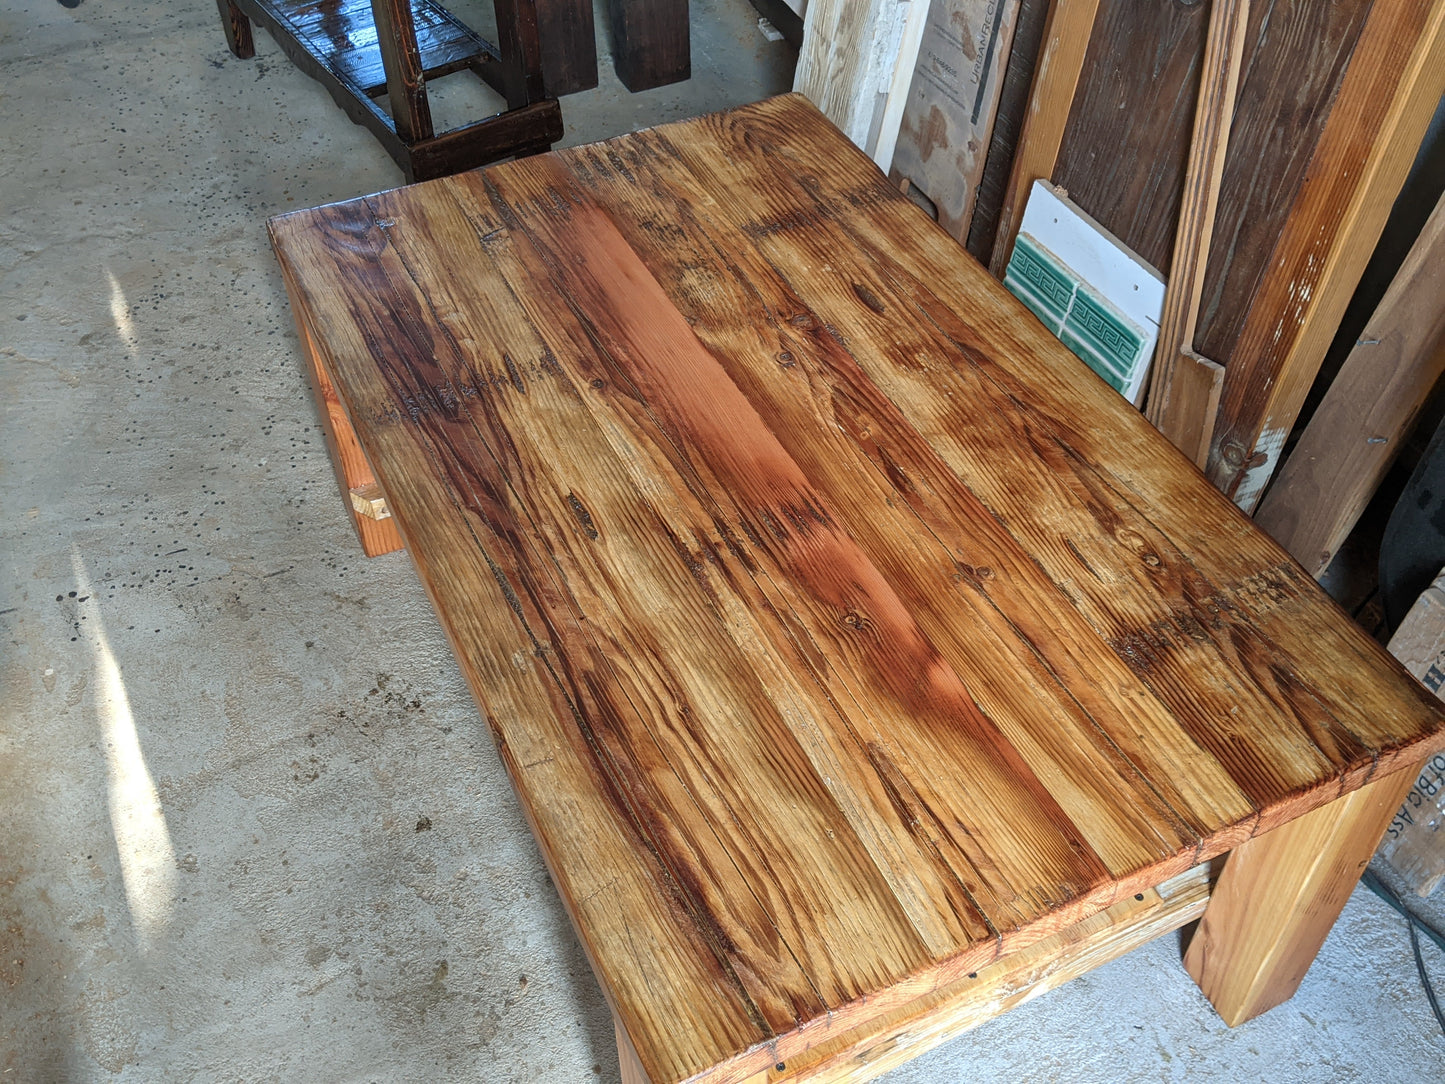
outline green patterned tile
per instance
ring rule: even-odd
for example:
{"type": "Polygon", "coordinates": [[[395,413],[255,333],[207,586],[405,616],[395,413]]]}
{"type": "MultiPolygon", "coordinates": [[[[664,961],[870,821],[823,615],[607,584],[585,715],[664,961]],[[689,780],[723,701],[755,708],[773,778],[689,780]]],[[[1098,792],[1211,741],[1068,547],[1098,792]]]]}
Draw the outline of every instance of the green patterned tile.
{"type": "Polygon", "coordinates": [[[1005,274],[1004,285],[1029,308],[1054,334],[1059,335],[1079,281],[1069,270],[1028,234],[1019,234],[1005,274]]]}
{"type": "Polygon", "coordinates": [[[1088,285],[1080,285],[1059,336],[1062,341],[1113,386],[1121,390],[1127,386],[1136,369],[1144,363],[1145,335],[1088,285]]]}

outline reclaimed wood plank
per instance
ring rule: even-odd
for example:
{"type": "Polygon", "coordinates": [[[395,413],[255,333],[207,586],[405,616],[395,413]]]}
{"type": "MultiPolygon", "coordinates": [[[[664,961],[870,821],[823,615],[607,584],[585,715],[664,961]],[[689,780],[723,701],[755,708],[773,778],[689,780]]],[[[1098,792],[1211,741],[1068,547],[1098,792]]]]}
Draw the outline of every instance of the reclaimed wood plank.
{"type": "Polygon", "coordinates": [[[1206,474],[1247,512],[1252,512],[1279,460],[1281,450],[1418,149],[1427,126],[1445,90],[1445,2],[1374,4],[1362,29],[1295,200],[1253,292],[1237,337],[1223,350],[1205,328],[1195,346],[1207,356],[1225,359],[1227,372],[1206,474]]]}
{"type": "MultiPolygon", "coordinates": [[[[894,126],[901,120],[903,100],[916,60],[928,0],[866,0],[862,3],[845,0],[813,0],[804,11],[804,36],[795,75],[794,90],[805,95],[859,147],[872,155],[876,151],[891,98],[895,113],[894,126]],[[900,92],[890,95],[899,68],[905,72],[900,92]]],[[[896,138],[896,126],[889,140],[896,138]]]]}
{"type": "MultiPolygon", "coordinates": [[[[1098,808],[1098,795],[1122,786],[1135,789],[1135,809],[1161,811],[1132,764],[1118,759],[1118,741],[1133,753],[1132,731],[1166,723],[1134,676],[1120,661],[1082,654],[1095,632],[1073,614],[1066,594],[1040,574],[1031,558],[926,443],[910,436],[910,421],[864,377],[858,361],[827,330],[836,315],[802,300],[803,285],[783,279],[779,266],[817,267],[822,256],[751,257],[737,234],[780,236],[754,218],[703,219],[706,192],[727,182],[680,146],[665,144],[654,134],[640,134],[611,145],[606,157],[583,149],[563,155],[589,189],[601,191],[631,243],[669,289],[669,298],[752,399],[782,413],[774,429],[829,501],[847,507],[855,538],[875,560],[885,561],[890,582],[904,586],[914,613],[931,640],[967,678],[980,703],[1047,777],[1076,822],[1105,829],[1090,841],[1120,875],[1132,861],[1106,829],[1122,814],[1098,808]],[[628,207],[628,179],[645,171],[665,178],[665,184],[628,207]],[[666,235],[650,232],[648,208],[669,201],[666,235]],[[820,448],[804,448],[791,436],[820,429],[835,435],[820,448]],[[1102,688],[1129,699],[1127,718],[1117,712],[1102,688]],[[900,561],[890,552],[902,537],[916,540],[900,561]],[[1018,710],[1019,685],[1027,679],[1029,710],[1018,710]],[[850,387],[848,398],[835,394],[810,402],[828,388],[850,387]],[[684,161],[695,177],[676,169],[684,161]]],[[[1203,795],[1177,797],[1192,831],[1205,831],[1250,809],[1242,799],[1220,818],[1194,809],[1203,795]]],[[[843,267],[847,303],[858,306],[860,292],[881,306],[889,296],[885,286],[843,267]]],[[[915,341],[894,327],[897,353],[916,359],[952,348],[923,336],[915,341]]],[[[1200,762],[1196,779],[1229,786],[1215,765],[1200,762]]],[[[1166,817],[1152,828],[1160,842],[1181,839],[1166,817]]],[[[764,221],[769,221],[766,189],[753,189],[764,221]]],[[[820,250],[831,244],[828,233],[819,232],[820,250]]]]}
{"type": "Polygon", "coordinates": [[[1220,0],[1211,8],[1183,189],[1154,361],[1146,417],[1194,462],[1203,468],[1213,424],[1223,377],[1222,366],[1195,353],[1193,344],[1225,161],[1225,151],[1233,118],[1250,0],[1220,0]],[[1180,382],[1179,395],[1174,394],[1176,379],[1180,382]]]}
{"type": "Polygon", "coordinates": [[[730,1080],[862,1071],[970,1019],[970,977],[1032,948],[1066,968],[1145,935],[1159,910],[1127,906],[1161,882],[1445,744],[1440,707],[1348,622],[1248,520],[1040,327],[800,96],[273,220],[287,287],[436,607],[485,716],[617,1023],[621,1068],[633,1078],[730,1080]]]}
{"type": "Polygon", "coordinates": [[[1169,382],[1169,420],[1164,431],[1174,445],[1202,471],[1206,467],[1225,377],[1224,366],[1189,349],[1182,351],[1169,382]]]}
{"type": "Polygon", "coordinates": [[[1020,131],[1011,166],[1007,190],[999,214],[989,267],[994,277],[1002,281],[1033,181],[1053,179],[1057,162],[1095,20],[1100,0],[1052,0],[1031,88],[1027,115],[1020,131]]]}
{"type": "Polygon", "coordinates": [[[993,250],[1016,147],[1027,112],[1034,71],[1039,58],[1045,25],[1051,5],[1049,0],[1020,0],[1011,52],[1008,56],[991,136],[967,237],[966,248],[980,263],[988,264],[993,250]]]}
{"type": "Polygon", "coordinates": [[[940,225],[961,242],[966,238],[989,147],[996,109],[1004,81],[1020,5],[1019,0],[948,0],[935,4],[919,3],[918,10],[927,12],[919,48],[901,50],[898,74],[908,56],[913,56],[896,129],[885,114],[883,133],[896,132],[896,144],[886,156],[881,146],[873,159],[894,178],[904,178],[932,202],[940,225]]]}
{"type": "Polygon", "coordinates": [[[1417,414],[1445,368],[1445,200],[1441,198],[1258,510],[1255,519],[1316,578],[1323,573],[1395,460],[1417,414]]]}
{"type": "MultiPolygon", "coordinates": [[[[847,244],[881,267],[893,267],[925,319],[940,321],[967,367],[952,361],[912,375],[916,398],[902,397],[909,366],[869,367],[869,376],[906,411],[911,422],[982,499],[991,477],[998,508],[1015,510],[1020,524],[1035,524],[1029,551],[1049,564],[1053,577],[1109,613],[1121,604],[1116,592],[1132,581],[1146,607],[1166,598],[1188,601],[1183,611],[1168,609],[1118,628],[1118,651],[1148,674],[1156,659],[1167,664],[1176,650],[1199,652],[1198,634],[1230,656],[1266,639],[1291,663],[1257,675],[1254,693],[1284,710],[1321,740],[1293,769],[1308,775],[1305,763],[1317,755],[1341,756],[1349,747],[1374,748],[1385,758],[1396,755],[1389,734],[1435,712],[1427,691],[1411,688],[1406,702],[1370,692],[1372,686],[1399,672],[1398,662],[1352,624],[1322,619],[1339,609],[1299,575],[1293,562],[1222,496],[1201,492],[1158,431],[1130,424],[1137,414],[1034,321],[1017,320],[1015,304],[955,312],[940,298],[967,297],[979,289],[979,268],[957,260],[946,234],[923,226],[928,217],[888,185],[880,185],[866,160],[844,154],[841,139],[836,148],[812,147],[810,155],[828,154],[828,171],[800,171],[797,184],[810,195],[811,209],[794,211],[791,222],[846,223],[847,244]],[[1062,470],[1040,476],[1040,489],[1025,496],[1016,487],[1031,476],[1012,472],[1003,479],[992,466],[997,450],[1021,440],[1038,449],[1056,441],[1051,458],[1062,470]],[[1081,507],[1106,519],[1063,538],[1052,513],[1077,521],[1081,507]],[[1012,418],[1024,429],[988,441],[977,434],[1012,418]],[[1079,494],[1065,501],[1049,492],[1060,485],[1079,494]],[[1322,678],[1301,689],[1294,676],[1312,673],[1322,678]],[[1064,540],[1091,547],[1076,556],[1064,540]],[[1350,664],[1331,674],[1329,657],[1350,664]],[[975,407],[982,392],[996,408],[975,407]],[[1166,579],[1177,587],[1158,592],[1166,579]]],[[[747,116],[752,152],[771,159],[770,174],[799,159],[789,145],[804,137],[786,100],[773,100],[747,116]]],[[[1223,715],[1197,718],[1206,729],[1237,718],[1240,731],[1255,727],[1228,689],[1221,689],[1223,715]]],[[[1318,803],[1338,793],[1325,787],[1308,800],[1318,803]]]]}
{"type": "MultiPolygon", "coordinates": [[[[630,1020],[671,1036],[652,1065],[660,1077],[680,1078],[699,1062],[709,1063],[750,1047],[770,1034],[737,976],[720,960],[716,937],[691,918],[686,894],[660,861],[592,727],[578,698],[586,687],[558,669],[564,658],[535,596],[528,592],[516,552],[498,541],[486,490],[452,485],[442,457],[449,454],[398,406],[397,396],[371,358],[377,344],[429,362],[431,344],[415,320],[399,325],[384,293],[367,288],[347,294],[358,265],[335,247],[365,241],[357,230],[344,230],[323,247],[316,212],[301,212],[272,222],[289,288],[298,305],[313,314],[331,366],[345,385],[361,439],[381,468],[380,477],[422,578],[489,727],[589,959],[612,1005],[630,1005],[630,1020]],[[369,299],[353,310],[341,298],[369,299]]],[[[431,399],[406,404],[433,417],[445,417],[431,399]]]]}
{"type": "Polygon", "coordinates": [[[704,494],[749,560],[772,574],[756,580],[777,610],[800,625],[818,678],[845,710],[857,703],[856,731],[867,742],[866,753],[913,819],[930,826],[994,928],[1010,928],[1063,902],[1058,893],[1083,896],[1098,886],[1103,869],[1044,788],[974,701],[968,688],[909,614],[909,603],[851,535],[863,526],[829,503],[777,437],[778,422],[763,415],[709,353],[605,216],[582,194],[555,187],[566,182],[551,160],[549,170],[494,170],[491,181],[543,257],[560,293],[582,299],[591,335],[602,344],[612,380],[631,394],[618,403],[642,402],[698,493],[704,494]],[[592,279],[572,271],[587,266],[607,266],[607,278],[592,279]],[[914,762],[927,756],[927,772],[914,762]]]}

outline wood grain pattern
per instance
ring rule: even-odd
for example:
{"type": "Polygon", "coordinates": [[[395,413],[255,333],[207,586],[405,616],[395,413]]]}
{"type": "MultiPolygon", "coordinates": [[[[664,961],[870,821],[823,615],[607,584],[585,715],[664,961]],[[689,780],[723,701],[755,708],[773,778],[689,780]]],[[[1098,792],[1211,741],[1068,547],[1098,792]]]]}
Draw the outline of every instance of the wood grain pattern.
{"type": "MultiPolygon", "coordinates": [[[[1229,364],[1264,277],[1271,272],[1271,261],[1302,186],[1316,168],[1310,164],[1341,94],[1345,74],[1352,63],[1367,21],[1416,5],[1368,0],[1349,0],[1323,5],[1307,0],[1275,0],[1252,5],[1235,115],[1224,172],[1217,229],[1212,240],[1195,346],[1202,354],[1229,364]]],[[[1374,132],[1369,123],[1361,134],[1374,132]]]]}
{"type": "Polygon", "coordinates": [[[1195,354],[1193,342],[1232,120],[1249,11],[1249,0],[1220,0],[1210,8],[1209,25],[1163,311],[1161,315],[1146,417],[1194,462],[1202,468],[1209,447],[1203,429],[1211,430],[1222,378],[1222,367],[1195,354]],[[1175,395],[1176,373],[1190,384],[1175,395]]]}
{"type": "Polygon", "coordinates": [[[1158,887],[1121,900],[1110,908],[1021,951],[1008,954],[947,987],[930,992],[911,1004],[869,1022],[865,1030],[826,1035],[802,1055],[793,1058],[783,1072],[767,1072],[765,1080],[797,1079],[805,1071],[808,1081],[823,1084],[868,1080],[893,1069],[948,1040],[1201,917],[1209,900],[1208,866],[1197,866],[1158,887]]]}
{"type": "Polygon", "coordinates": [[[1445,369],[1445,200],[1441,198],[1257,512],[1255,520],[1316,577],[1325,570],[1395,460],[1417,414],[1445,369]]]}
{"type": "Polygon", "coordinates": [[[876,148],[890,97],[895,108],[894,129],[889,140],[895,139],[908,79],[914,68],[921,34],[907,36],[909,22],[920,32],[927,0],[814,0],[804,10],[804,36],[795,75],[794,90],[806,96],[859,147],[872,154],[876,148]],[[904,69],[898,94],[890,94],[901,62],[904,69]],[[910,51],[899,54],[907,38],[910,51]]]}
{"type": "Polygon", "coordinates": [[[379,486],[374,483],[351,488],[349,494],[352,508],[361,515],[376,520],[382,520],[390,517],[390,512],[387,507],[385,497],[379,486]]]}
{"type": "Polygon", "coordinates": [[[1207,356],[1226,359],[1227,373],[1207,472],[1216,485],[1251,512],[1278,463],[1279,454],[1377,240],[1445,88],[1445,0],[1374,5],[1362,31],[1297,195],[1249,304],[1243,326],[1228,350],[1220,350],[1203,331],[1196,346],[1207,356]]]}
{"type": "MultiPolygon", "coordinates": [[[[1169,451],[1167,442],[1076,361],[799,95],[273,220],[272,233],[294,303],[307,323],[480,704],[624,1038],[623,1064],[650,1080],[828,1077],[895,1026],[928,1034],[964,1021],[968,976],[1029,947],[1068,957],[1078,924],[1442,744],[1441,710],[1240,512],[1169,451]]],[[[1125,907],[1117,937],[1140,937],[1150,918],[1125,907]]]]}
{"type": "MultiPolygon", "coordinates": [[[[1052,180],[1069,190],[1071,198],[1151,265],[1163,269],[1171,262],[1210,6],[1102,0],[1052,180]]],[[[1200,321],[1199,352],[1226,361],[1323,126],[1371,1],[1260,0],[1251,6],[1230,148],[1221,182],[1219,226],[1210,249],[1200,321]]]]}
{"type": "Polygon", "coordinates": [[[1293,997],[1406,793],[1415,782],[1417,771],[1411,768],[1375,780],[1338,801],[1246,842],[1229,855],[1203,918],[1186,951],[1185,965],[1227,1024],[1236,1026],[1293,997]]]}
{"type": "Polygon", "coordinates": [[[1224,366],[1191,350],[1181,351],[1169,382],[1169,419],[1167,425],[1161,429],[1176,447],[1202,471],[1206,465],[1225,377],[1224,366]]]}
{"type": "Polygon", "coordinates": [[[1057,162],[1049,179],[1069,191],[1069,197],[1147,263],[1162,271],[1169,267],[1183,174],[1188,154],[1207,27],[1213,4],[1137,3],[1132,0],[1101,0],[1080,63],[1076,94],[1066,102],[1067,118],[1061,118],[1057,162]]]}
{"type": "Polygon", "coordinates": [[[1036,179],[1052,179],[1069,118],[1100,0],[1052,0],[1031,88],[1027,115],[1020,131],[1011,166],[1007,191],[1000,209],[989,268],[996,278],[1003,279],[1030,189],[1036,179]]]}

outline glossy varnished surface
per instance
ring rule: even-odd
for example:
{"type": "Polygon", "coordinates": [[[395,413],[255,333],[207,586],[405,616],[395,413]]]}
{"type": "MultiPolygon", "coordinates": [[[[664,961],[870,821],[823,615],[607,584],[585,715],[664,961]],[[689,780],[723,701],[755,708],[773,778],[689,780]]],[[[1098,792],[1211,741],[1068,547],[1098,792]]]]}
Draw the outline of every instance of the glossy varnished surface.
{"type": "Polygon", "coordinates": [[[742,1079],[899,1007],[1440,746],[1438,706],[1155,431],[1061,347],[802,99],[790,98],[274,220],[272,229],[289,286],[486,715],[599,979],[652,1079],[742,1079]]]}
{"type": "MultiPolygon", "coordinates": [[[[387,88],[371,0],[262,0],[273,18],[283,23],[316,56],[324,59],[342,80],[375,97],[387,88]]],[[[461,70],[496,54],[490,46],[445,9],[427,0],[413,0],[412,7],[422,68],[429,79],[461,70]]]]}

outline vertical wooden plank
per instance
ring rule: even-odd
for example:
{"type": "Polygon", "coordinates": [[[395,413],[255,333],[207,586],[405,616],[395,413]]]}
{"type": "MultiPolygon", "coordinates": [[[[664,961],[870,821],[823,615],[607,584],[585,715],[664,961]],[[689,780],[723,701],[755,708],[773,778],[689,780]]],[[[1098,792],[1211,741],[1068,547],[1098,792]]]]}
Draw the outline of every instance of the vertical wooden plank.
{"type": "Polygon", "coordinates": [[[804,15],[804,39],[795,76],[794,90],[807,96],[857,147],[873,152],[897,64],[905,26],[912,7],[927,0],[909,0],[908,4],[892,0],[811,0],[804,15]]]}
{"type": "Polygon", "coordinates": [[[1212,482],[1247,512],[1252,512],[1278,462],[1279,454],[1417,152],[1424,133],[1445,89],[1445,0],[1422,3],[1375,3],[1361,35],[1303,182],[1234,347],[1225,354],[1213,349],[1203,334],[1196,345],[1207,355],[1226,359],[1227,373],[1207,472],[1212,482]]]}
{"type": "Polygon", "coordinates": [[[1206,420],[1197,411],[1217,406],[1223,368],[1193,353],[1193,342],[1224,165],[1226,147],[1233,115],[1250,0],[1218,0],[1211,12],[1182,199],[1155,355],[1147,418],[1196,463],[1202,465],[1200,438],[1206,420]],[[1189,391],[1175,391],[1176,374],[1189,383],[1189,391]]]}
{"type": "Polygon", "coordinates": [[[619,78],[629,91],[636,92],[690,79],[689,0],[608,0],[614,67],[619,78]]]}
{"type": "Polygon", "coordinates": [[[1403,770],[1375,781],[1299,818],[1247,841],[1230,853],[1209,904],[1185,955],[1185,966],[1227,1024],[1235,1027],[1293,996],[1403,798],[1416,779],[1417,770],[1403,770]]]}
{"type": "Polygon", "coordinates": [[[391,116],[398,136],[407,144],[430,138],[434,134],[419,52],[410,0],[372,0],[373,16],[386,77],[391,116]]]}
{"type": "Polygon", "coordinates": [[[967,235],[979,186],[1019,10],[1019,0],[946,0],[932,7],[921,3],[915,7],[931,10],[915,58],[890,165],[885,166],[881,143],[875,161],[908,180],[933,202],[939,223],[961,242],[967,235]]]}
{"type": "Polygon", "coordinates": [[[1072,199],[1150,265],[1164,272],[1169,266],[1184,169],[1188,153],[1210,5],[1128,0],[1100,0],[1088,47],[1059,148],[1053,181],[1068,190],[1072,199]]]}
{"type": "Polygon", "coordinates": [[[505,95],[509,110],[515,110],[542,99],[545,93],[537,8],[533,0],[494,0],[498,31],[498,42],[505,64],[505,95]]]}
{"type": "MultiPolygon", "coordinates": [[[[1102,0],[1053,179],[1082,207],[1149,263],[1161,269],[1170,266],[1210,5],[1102,0]]],[[[1251,7],[1229,153],[1225,161],[1216,231],[1212,242],[1195,345],[1202,354],[1227,363],[1245,313],[1300,185],[1372,1],[1269,0],[1251,7]]]]}
{"type": "Polygon", "coordinates": [[[1190,350],[1181,351],[1170,385],[1171,412],[1174,419],[1166,435],[1176,447],[1201,469],[1205,467],[1226,372],[1223,366],[1190,350]]]}
{"type": "Polygon", "coordinates": [[[1343,0],[1325,5],[1311,0],[1273,0],[1252,7],[1235,116],[1225,166],[1219,213],[1208,264],[1195,344],[1202,354],[1229,364],[1254,296],[1270,268],[1272,255],[1305,180],[1367,20],[1386,7],[1401,8],[1399,1],[1343,0]]]}
{"type": "Polygon", "coordinates": [[[966,242],[967,249],[980,263],[987,263],[992,252],[1016,147],[1028,106],[1029,96],[1049,8],[1048,0],[1021,0],[987,154],[966,242]]]}
{"type": "Polygon", "coordinates": [[[1445,369],[1445,201],[1442,197],[1262,504],[1255,520],[1316,577],[1326,568],[1388,470],[1425,399],[1445,369]]]}
{"type": "Polygon", "coordinates": [[[906,106],[908,102],[928,18],[930,5],[927,0],[907,0],[908,7],[891,76],[885,86],[883,108],[876,131],[871,134],[870,145],[865,148],[882,170],[889,171],[892,165],[906,106]]]}
{"type": "Polygon", "coordinates": [[[1007,191],[999,217],[999,222],[989,267],[996,278],[1002,279],[1012,252],[1013,244],[1032,183],[1039,178],[1051,181],[1100,0],[1055,0],[1049,16],[1027,114],[1015,153],[1007,191]]]}

